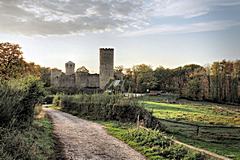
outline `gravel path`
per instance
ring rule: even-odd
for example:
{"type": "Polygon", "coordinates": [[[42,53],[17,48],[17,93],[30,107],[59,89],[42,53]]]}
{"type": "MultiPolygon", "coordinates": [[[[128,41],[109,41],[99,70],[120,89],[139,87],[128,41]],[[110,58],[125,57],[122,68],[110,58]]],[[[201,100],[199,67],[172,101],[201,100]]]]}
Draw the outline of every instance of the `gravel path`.
{"type": "Polygon", "coordinates": [[[103,127],[101,125],[85,120],[79,118],[63,112],[45,108],[46,113],[50,116],[53,122],[54,126],[54,134],[58,137],[61,144],[63,144],[63,149],[66,159],[71,160],[145,160],[145,157],[131,148],[126,144],[111,136],[107,134],[103,127]]]}

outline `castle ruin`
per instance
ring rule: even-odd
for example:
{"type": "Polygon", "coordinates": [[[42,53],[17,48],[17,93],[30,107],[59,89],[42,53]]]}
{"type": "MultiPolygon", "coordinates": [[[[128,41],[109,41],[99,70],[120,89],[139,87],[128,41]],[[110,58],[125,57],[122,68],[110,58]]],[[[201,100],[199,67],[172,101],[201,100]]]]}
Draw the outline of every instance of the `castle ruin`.
{"type": "Polygon", "coordinates": [[[112,80],[114,80],[114,49],[110,48],[100,48],[100,57],[99,55],[100,63],[100,74],[90,74],[88,70],[84,67],[82,67],[78,68],[75,73],[75,63],[74,63],[70,61],[65,64],[65,73],[58,69],[52,69],[51,72],[51,85],[52,87],[61,88],[73,88],[82,89],[87,88],[96,89],[100,88],[101,89],[105,89],[106,85],[112,80]]]}

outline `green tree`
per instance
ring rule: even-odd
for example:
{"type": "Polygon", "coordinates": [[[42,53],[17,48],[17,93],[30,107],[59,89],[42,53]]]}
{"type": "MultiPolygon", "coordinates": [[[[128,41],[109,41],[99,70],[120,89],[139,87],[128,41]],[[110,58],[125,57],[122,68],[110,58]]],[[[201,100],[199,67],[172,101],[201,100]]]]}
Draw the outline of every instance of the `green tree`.
{"type": "Polygon", "coordinates": [[[43,82],[45,87],[50,87],[51,83],[51,77],[50,79],[51,73],[51,69],[50,68],[42,67],[40,69],[40,78],[42,82],[43,82]]]}
{"type": "Polygon", "coordinates": [[[156,78],[154,77],[154,73],[152,67],[148,65],[142,64],[141,64],[133,67],[132,72],[133,70],[133,78],[135,85],[135,91],[138,92],[146,92],[148,88],[149,89],[155,89],[157,85],[156,78]]]}
{"type": "Polygon", "coordinates": [[[157,83],[157,88],[158,90],[167,91],[167,92],[169,91],[173,91],[172,87],[173,85],[172,76],[173,78],[173,72],[172,70],[167,68],[166,70],[165,68],[161,66],[157,68],[154,71],[154,75],[156,79],[157,83]]]}

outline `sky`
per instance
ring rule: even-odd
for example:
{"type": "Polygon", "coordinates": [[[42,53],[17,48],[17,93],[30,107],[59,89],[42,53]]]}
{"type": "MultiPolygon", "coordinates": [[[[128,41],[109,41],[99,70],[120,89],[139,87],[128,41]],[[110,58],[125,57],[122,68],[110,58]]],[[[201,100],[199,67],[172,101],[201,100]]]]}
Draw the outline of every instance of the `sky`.
{"type": "Polygon", "coordinates": [[[64,63],[70,60],[76,63],[76,68],[86,66],[93,73],[98,72],[99,64],[99,48],[115,48],[115,66],[122,65],[126,67],[144,63],[154,67],[162,66],[172,68],[193,63],[204,65],[223,59],[231,60],[240,59],[240,0],[50,0],[0,0],[0,42],[8,42],[20,44],[24,53],[24,59],[46,67],[59,68],[64,70],[64,63]]]}

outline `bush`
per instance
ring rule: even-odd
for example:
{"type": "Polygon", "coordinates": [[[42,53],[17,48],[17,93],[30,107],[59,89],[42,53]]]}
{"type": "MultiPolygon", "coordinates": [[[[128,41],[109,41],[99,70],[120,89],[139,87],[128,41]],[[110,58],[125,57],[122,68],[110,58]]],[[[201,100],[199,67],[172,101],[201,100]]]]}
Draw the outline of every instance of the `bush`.
{"type": "Polygon", "coordinates": [[[61,96],[61,98],[62,110],[70,113],[75,115],[82,116],[92,119],[97,120],[114,120],[124,122],[136,122],[139,115],[139,120],[142,122],[144,126],[149,127],[155,128],[156,127],[159,129],[163,129],[163,127],[157,119],[153,117],[151,113],[150,113],[146,110],[136,101],[132,99],[127,98],[122,95],[115,95],[99,94],[96,94],[92,95],[83,95],[65,96],[67,95],[61,96]]]}
{"type": "Polygon", "coordinates": [[[15,80],[10,81],[6,82],[0,84],[0,126],[11,126],[24,127],[28,126],[32,123],[34,116],[34,108],[36,104],[41,102],[42,97],[44,96],[44,92],[42,83],[38,80],[32,77],[28,77],[17,81],[15,80]]]}
{"type": "Polygon", "coordinates": [[[188,160],[203,160],[206,158],[200,153],[199,153],[191,151],[184,147],[173,143],[171,139],[172,138],[167,137],[162,133],[158,131],[154,130],[138,129],[130,129],[128,132],[123,135],[123,140],[126,142],[131,146],[135,148],[141,152],[150,159],[160,159],[179,160],[183,160],[181,159],[188,160]]]}
{"type": "Polygon", "coordinates": [[[43,103],[49,104],[53,104],[54,95],[46,95],[48,96],[44,97],[43,103]]]}
{"type": "Polygon", "coordinates": [[[54,106],[61,106],[61,95],[54,95],[53,98],[52,102],[54,106]]]}
{"type": "Polygon", "coordinates": [[[15,128],[2,128],[0,127],[0,159],[3,160],[39,160],[54,159],[54,141],[52,135],[52,131],[53,127],[49,121],[44,119],[42,120],[34,121],[33,125],[31,125],[28,129],[24,130],[19,130],[15,128]]]}

